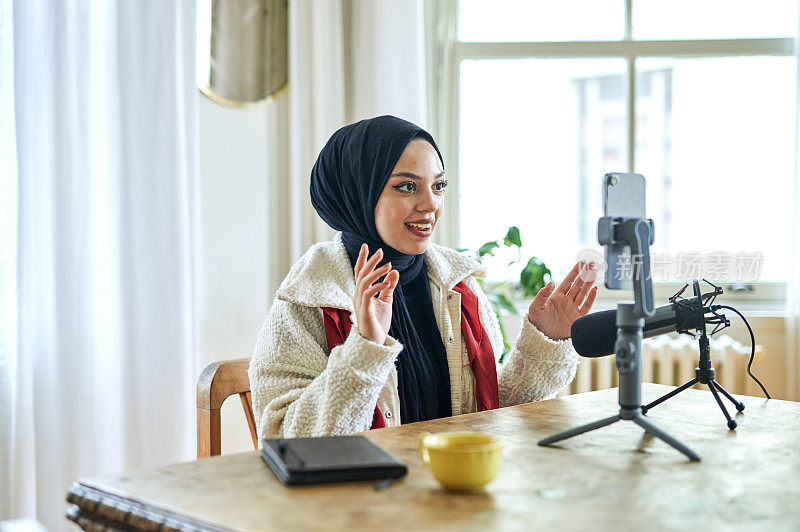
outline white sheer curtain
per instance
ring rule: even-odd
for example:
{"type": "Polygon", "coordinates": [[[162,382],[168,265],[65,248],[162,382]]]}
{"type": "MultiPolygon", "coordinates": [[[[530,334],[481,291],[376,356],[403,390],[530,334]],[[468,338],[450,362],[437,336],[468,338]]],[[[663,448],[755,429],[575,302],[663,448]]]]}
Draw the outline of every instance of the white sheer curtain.
{"type": "Polygon", "coordinates": [[[289,6],[289,49],[290,71],[288,110],[280,108],[278,112],[288,142],[282,148],[289,158],[274,179],[275,193],[270,203],[273,213],[271,222],[275,236],[271,241],[274,274],[270,279],[275,289],[292,264],[313,243],[330,239],[333,233],[317,215],[310,204],[309,191],[310,172],[320,150],[333,132],[344,125],[361,119],[384,114],[394,114],[425,127],[425,59],[423,5],[422,0],[395,1],[391,0],[293,0],[289,6]]]}
{"type": "Polygon", "coordinates": [[[425,33],[423,3],[419,0],[398,2],[394,0],[350,0],[349,6],[347,45],[347,79],[348,121],[355,121],[377,115],[392,114],[415,123],[423,128],[427,127],[426,108],[426,86],[425,33]]]}
{"type": "MultiPolygon", "coordinates": [[[[4,310],[13,309],[17,344],[3,342],[0,363],[4,417],[0,433],[3,496],[0,518],[31,516],[52,530],[66,529],[64,495],[76,478],[190,459],[194,456],[194,384],[198,308],[197,191],[195,153],[196,90],[194,84],[194,1],[21,0],[3,3],[1,66],[8,75],[7,43],[13,41],[13,78],[18,190],[18,226],[16,234],[16,293],[4,294],[4,310]],[[9,39],[8,14],[13,8],[13,39],[9,39]]],[[[2,87],[3,113],[8,111],[6,79],[2,87]]],[[[15,175],[3,173],[3,191],[15,175]]]]}
{"type": "Polygon", "coordinates": [[[282,258],[277,266],[280,277],[286,273],[293,262],[313,243],[329,239],[333,233],[316,214],[310,203],[309,182],[310,171],[319,151],[331,134],[345,123],[345,100],[342,1],[293,0],[289,6],[289,100],[288,119],[285,125],[287,132],[288,171],[277,179],[283,199],[275,207],[277,235],[273,242],[275,256],[282,258]]]}
{"type": "Polygon", "coordinates": [[[786,321],[787,375],[786,390],[787,399],[794,400],[800,400],[800,18],[798,24],[798,36],[795,41],[795,53],[797,65],[796,74],[797,99],[795,112],[796,114],[795,175],[794,206],[792,230],[792,261],[791,276],[787,297],[787,316],[786,321]]]}
{"type": "Polygon", "coordinates": [[[16,335],[16,255],[17,199],[16,147],[14,130],[13,39],[13,5],[9,2],[0,1],[0,521],[8,517],[12,496],[10,478],[12,459],[11,435],[9,429],[12,425],[15,395],[16,353],[17,346],[16,335]]]}

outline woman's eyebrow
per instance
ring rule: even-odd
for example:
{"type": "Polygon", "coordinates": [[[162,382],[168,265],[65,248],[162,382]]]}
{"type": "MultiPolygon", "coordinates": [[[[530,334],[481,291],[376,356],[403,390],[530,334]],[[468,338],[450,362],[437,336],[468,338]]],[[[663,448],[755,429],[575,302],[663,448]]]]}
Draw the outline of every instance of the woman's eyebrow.
{"type": "MultiPolygon", "coordinates": [[[[416,174],[409,172],[398,172],[389,176],[392,177],[404,177],[419,180],[423,179],[422,177],[416,174]]],[[[433,177],[438,178],[444,176],[445,172],[443,171],[433,177]]]]}

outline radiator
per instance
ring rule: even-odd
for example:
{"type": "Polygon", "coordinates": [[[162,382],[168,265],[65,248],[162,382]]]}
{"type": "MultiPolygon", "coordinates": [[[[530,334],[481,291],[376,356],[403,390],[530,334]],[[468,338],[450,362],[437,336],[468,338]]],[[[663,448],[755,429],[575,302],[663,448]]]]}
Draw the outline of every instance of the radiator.
{"type": "MultiPolygon", "coordinates": [[[[686,335],[664,335],[642,341],[642,381],[677,386],[681,385],[694,377],[694,371],[699,362],[698,341],[686,335]]],[[[746,369],[750,353],[750,346],[741,344],[725,334],[711,339],[710,344],[712,364],[716,372],[716,380],[731,393],[754,395],[758,385],[747,376],[746,369]]],[[[614,355],[600,358],[581,358],[575,378],[572,383],[558,395],[565,395],[616,387],[618,382],[614,355]]],[[[756,345],[755,362],[764,355],[762,347],[756,345]]],[[[707,386],[696,384],[693,388],[708,389],[707,386]]]]}

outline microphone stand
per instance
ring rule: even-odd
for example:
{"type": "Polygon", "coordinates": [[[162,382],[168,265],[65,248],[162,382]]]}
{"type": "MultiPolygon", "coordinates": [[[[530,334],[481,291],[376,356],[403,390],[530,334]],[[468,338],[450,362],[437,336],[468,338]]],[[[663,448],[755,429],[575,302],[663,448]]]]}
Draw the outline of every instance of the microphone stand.
{"type": "MultiPolygon", "coordinates": [[[[715,380],[715,371],[711,362],[709,341],[706,328],[706,322],[703,315],[703,304],[701,303],[698,317],[694,320],[700,332],[699,345],[699,367],[695,368],[695,377],[679,387],[641,408],[642,414],[646,414],[649,410],[697,383],[704,384],[708,386],[727,421],[727,426],[732,430],[737,427],[737,422],[731,418],[720,397],[718,391],[731,401],[740,413],[745,409],[745,405],[738,401],[715,380]]],[[[699,282],[695,279],[693,286],[695,297],[702,302],[703,298],[700,291],[699,282]]]]}
{"type": "Polygon", "coordinates": [[[654,309],[650,268],[649,246],[653,240],[653,225],[651,220],[639,218],[603,217],[598,221],[598,239],[600,244],[606,246],[630,246],[631,258],[642,257],[641,263],[632,259],[634,302],[618,302],[616,325],[618,329],[615,347],[616,365],[619,375],[619,414],[606,418],[547,437],[537,443],[541,446],[548,446],[560,441],[607,426],[621,420],[632,421],[648,432],[682,453],[692,461],[700,461],[699,455],[643,417],[641,410],[641,343],[645,317],[652,316],[654,309]]]}

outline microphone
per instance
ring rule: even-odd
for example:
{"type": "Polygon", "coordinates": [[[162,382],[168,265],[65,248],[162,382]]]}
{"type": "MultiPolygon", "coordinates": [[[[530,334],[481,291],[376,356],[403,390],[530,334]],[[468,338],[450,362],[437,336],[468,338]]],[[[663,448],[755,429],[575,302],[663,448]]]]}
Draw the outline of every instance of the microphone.
{"type": "MultiPolygon", "coordinates": [[[[676,300],[666,305],[655,307],[653,316],[646,318],[643,330],[643,339],[676,331],[682,333],[704,328],[707,321],[705,317],[705,313],[712,313],[712,308],[703,305],[704,300],[698,297],[676,300]]],[[[616,310],[607,310],[586,315],[575,320],[571,327],[571,337],[574,348],[579,355],[586,357],[601,357],[613,354],[617,337],[616,310]]]]}

